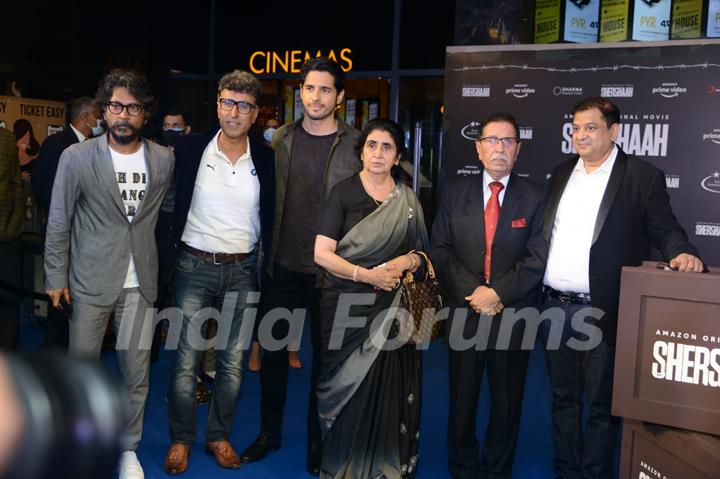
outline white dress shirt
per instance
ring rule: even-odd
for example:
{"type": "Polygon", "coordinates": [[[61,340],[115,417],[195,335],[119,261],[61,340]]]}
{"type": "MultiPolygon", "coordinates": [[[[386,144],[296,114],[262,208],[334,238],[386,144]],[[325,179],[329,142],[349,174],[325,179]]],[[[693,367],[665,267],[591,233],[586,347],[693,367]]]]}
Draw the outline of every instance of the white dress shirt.
{"type": "MultiPolygon", "coordinates": [[[[486,207],[492,193],[489,184],[497,180],[492,179],[486,170],[483,170],[483,180],[484,202],[484,207],[486,207]]],[[[499,193],[498,198],[500,206],[502,206],[510,175],[507,175],[499,180],[502,183],[504,187],[499,193]]]]}
{"type": "Polygon", "coordinates": [[[252,160],[249,140],[246,152],[233,164],[218,146],[219,131],[209,143],[203,153],[197,175],[192,199],[186,225],[181,240],[193,248],[212,253],[249,253],[256,247],[260,234],[259,201],[260,185],[252,160]]]}
{"type": "Polygon", "coordinates": [[[77,137],[79,142],[80,144],[88,138],[83,134],[76,128],[71,124],[70,123],[70,127],[77,137]]]}
{"type": "Polygon", "coordinates": [[[585,170],[584,161],[581,157],[572,172],[559,202],[553,226],[547,264],[544,279],[544,284],[559,291],[581,293],[590,293],[589,274],[589,261],[593,235],[598,212],[604,194],[617,156],[618,149],[616,145],[607,158],[597,169],[590,173],[585,170]]]}

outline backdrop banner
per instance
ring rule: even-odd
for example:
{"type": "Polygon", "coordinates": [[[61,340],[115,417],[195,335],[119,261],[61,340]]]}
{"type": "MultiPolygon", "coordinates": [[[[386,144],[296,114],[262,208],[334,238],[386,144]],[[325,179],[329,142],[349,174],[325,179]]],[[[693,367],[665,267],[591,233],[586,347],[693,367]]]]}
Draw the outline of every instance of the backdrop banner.
{"type": "Polygon", "coordinates": [[[581,99],[592,96],[603,96],[617,104],[622,114],[618,143],[625,152],[650,162],[665,172],[668,191],[675,214],[709,265],[720,265],[720,40],[694,40],[688,41],[573,45],[538,45],[447,48],[444,99],[444,147],[441,180],[450,176],[481,174],[474,143],[479,123],[484,116],[494,112],[509,112],[519,121],[522,147],[515,171],[540,183],[545,182],[556,165],[574,155],[571,139],[572,107],[581,99]]]}

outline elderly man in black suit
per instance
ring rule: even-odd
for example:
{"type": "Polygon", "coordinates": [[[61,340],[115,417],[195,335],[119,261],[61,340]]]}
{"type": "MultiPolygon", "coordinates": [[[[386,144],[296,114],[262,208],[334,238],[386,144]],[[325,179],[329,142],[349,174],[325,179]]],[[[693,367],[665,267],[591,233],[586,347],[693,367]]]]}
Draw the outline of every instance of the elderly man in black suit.
{"type": "Polygon", "coordinates": [[[545,265],[546,244],[542,236],[542,214],[543,188],[512,172],[521,147],[516,120],[508,114],[495,114],[482,121],[476,144],[477,153],[484,168],[481,175],[453,179],[444,185],[432,235],[432,256],[439,277],[448,295],[449,304],[454,308],[449,325],[450,411],[448,434],[448,452],[449,468],[453,478],[510,477],[519,427],[524,383],[533,338],[523,346],[524,320],[513,321],[513,314],[499,314],[505,304],[515,310],[537,305],[539,287],[545,265]],[[479,445],[475,432],[477,402],[484,368],[487,368],[491,394],[491,415],[483,446],[482,457],[478,458],[479,445]]]}
{"type": "Polygon", "coordinates": [[[662,171],[646,162],[627,155],[615,144],[620,128],[618,107],[604,98],[594,97],[582,101],[573,108],[572,139],[579,156],[560,164],[553,172],[546,209],[543,233],[550,246],[544,280],[544,315],[551,309],[562,312],[563,328],[555,328],[556,321],[545,321],[540,330],[546,345],[546,358],[553,396],[552,413],[555,451],[554,466],[557,478],[612,478],[613,456],[619,431],[619,418],[611,416],[612,382],[621,270],[622,266],[636,266],[649,256],[651,244],[657,247],[673,268],[683,271],[703,271],[703,264],[672,212],[665,188],[665,177],[662,171]],[[583,401],[588,403],[589,416],[583,427],[583,401]]]}

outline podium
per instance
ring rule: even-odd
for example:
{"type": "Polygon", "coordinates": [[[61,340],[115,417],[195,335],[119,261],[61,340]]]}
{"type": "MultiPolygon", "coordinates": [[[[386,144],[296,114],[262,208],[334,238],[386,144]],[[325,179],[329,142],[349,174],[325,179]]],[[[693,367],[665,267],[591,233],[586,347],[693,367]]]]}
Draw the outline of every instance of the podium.
{"type": "Polygon", "coordinates": [[[682,273],[659,269],[656,262],[646,262],[638,267],[623,267],[617,329],[612,414],[625,418],[622,442],[621,477],[703,478],[720,477],[720,269],[713,269],[708,273],[682,273]]]}

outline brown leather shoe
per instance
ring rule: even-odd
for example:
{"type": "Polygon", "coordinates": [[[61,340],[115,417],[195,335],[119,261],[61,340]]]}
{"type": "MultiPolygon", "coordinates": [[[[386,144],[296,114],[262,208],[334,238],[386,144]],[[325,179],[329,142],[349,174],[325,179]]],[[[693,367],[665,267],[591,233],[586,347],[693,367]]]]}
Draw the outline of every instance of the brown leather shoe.
{"type": "Polygon", "coordinates": [[[226,440],[218,440],[220,441],[207,442],[205,446],[205,450],[208,455],[214,455],[217,462],[220,467],[234,469],[238,468],[242,465],[240,459],[229,442],[226,440]]]}
{"type": "Polygon", "coordinates": [[[188,460],[190,449],[190,445],[188,445],[177,443],[173,443],[169,449],[166,456],[164,466],[165,472],[171,475],[176,475],[185,472],[188,466],[188,460]]]}

